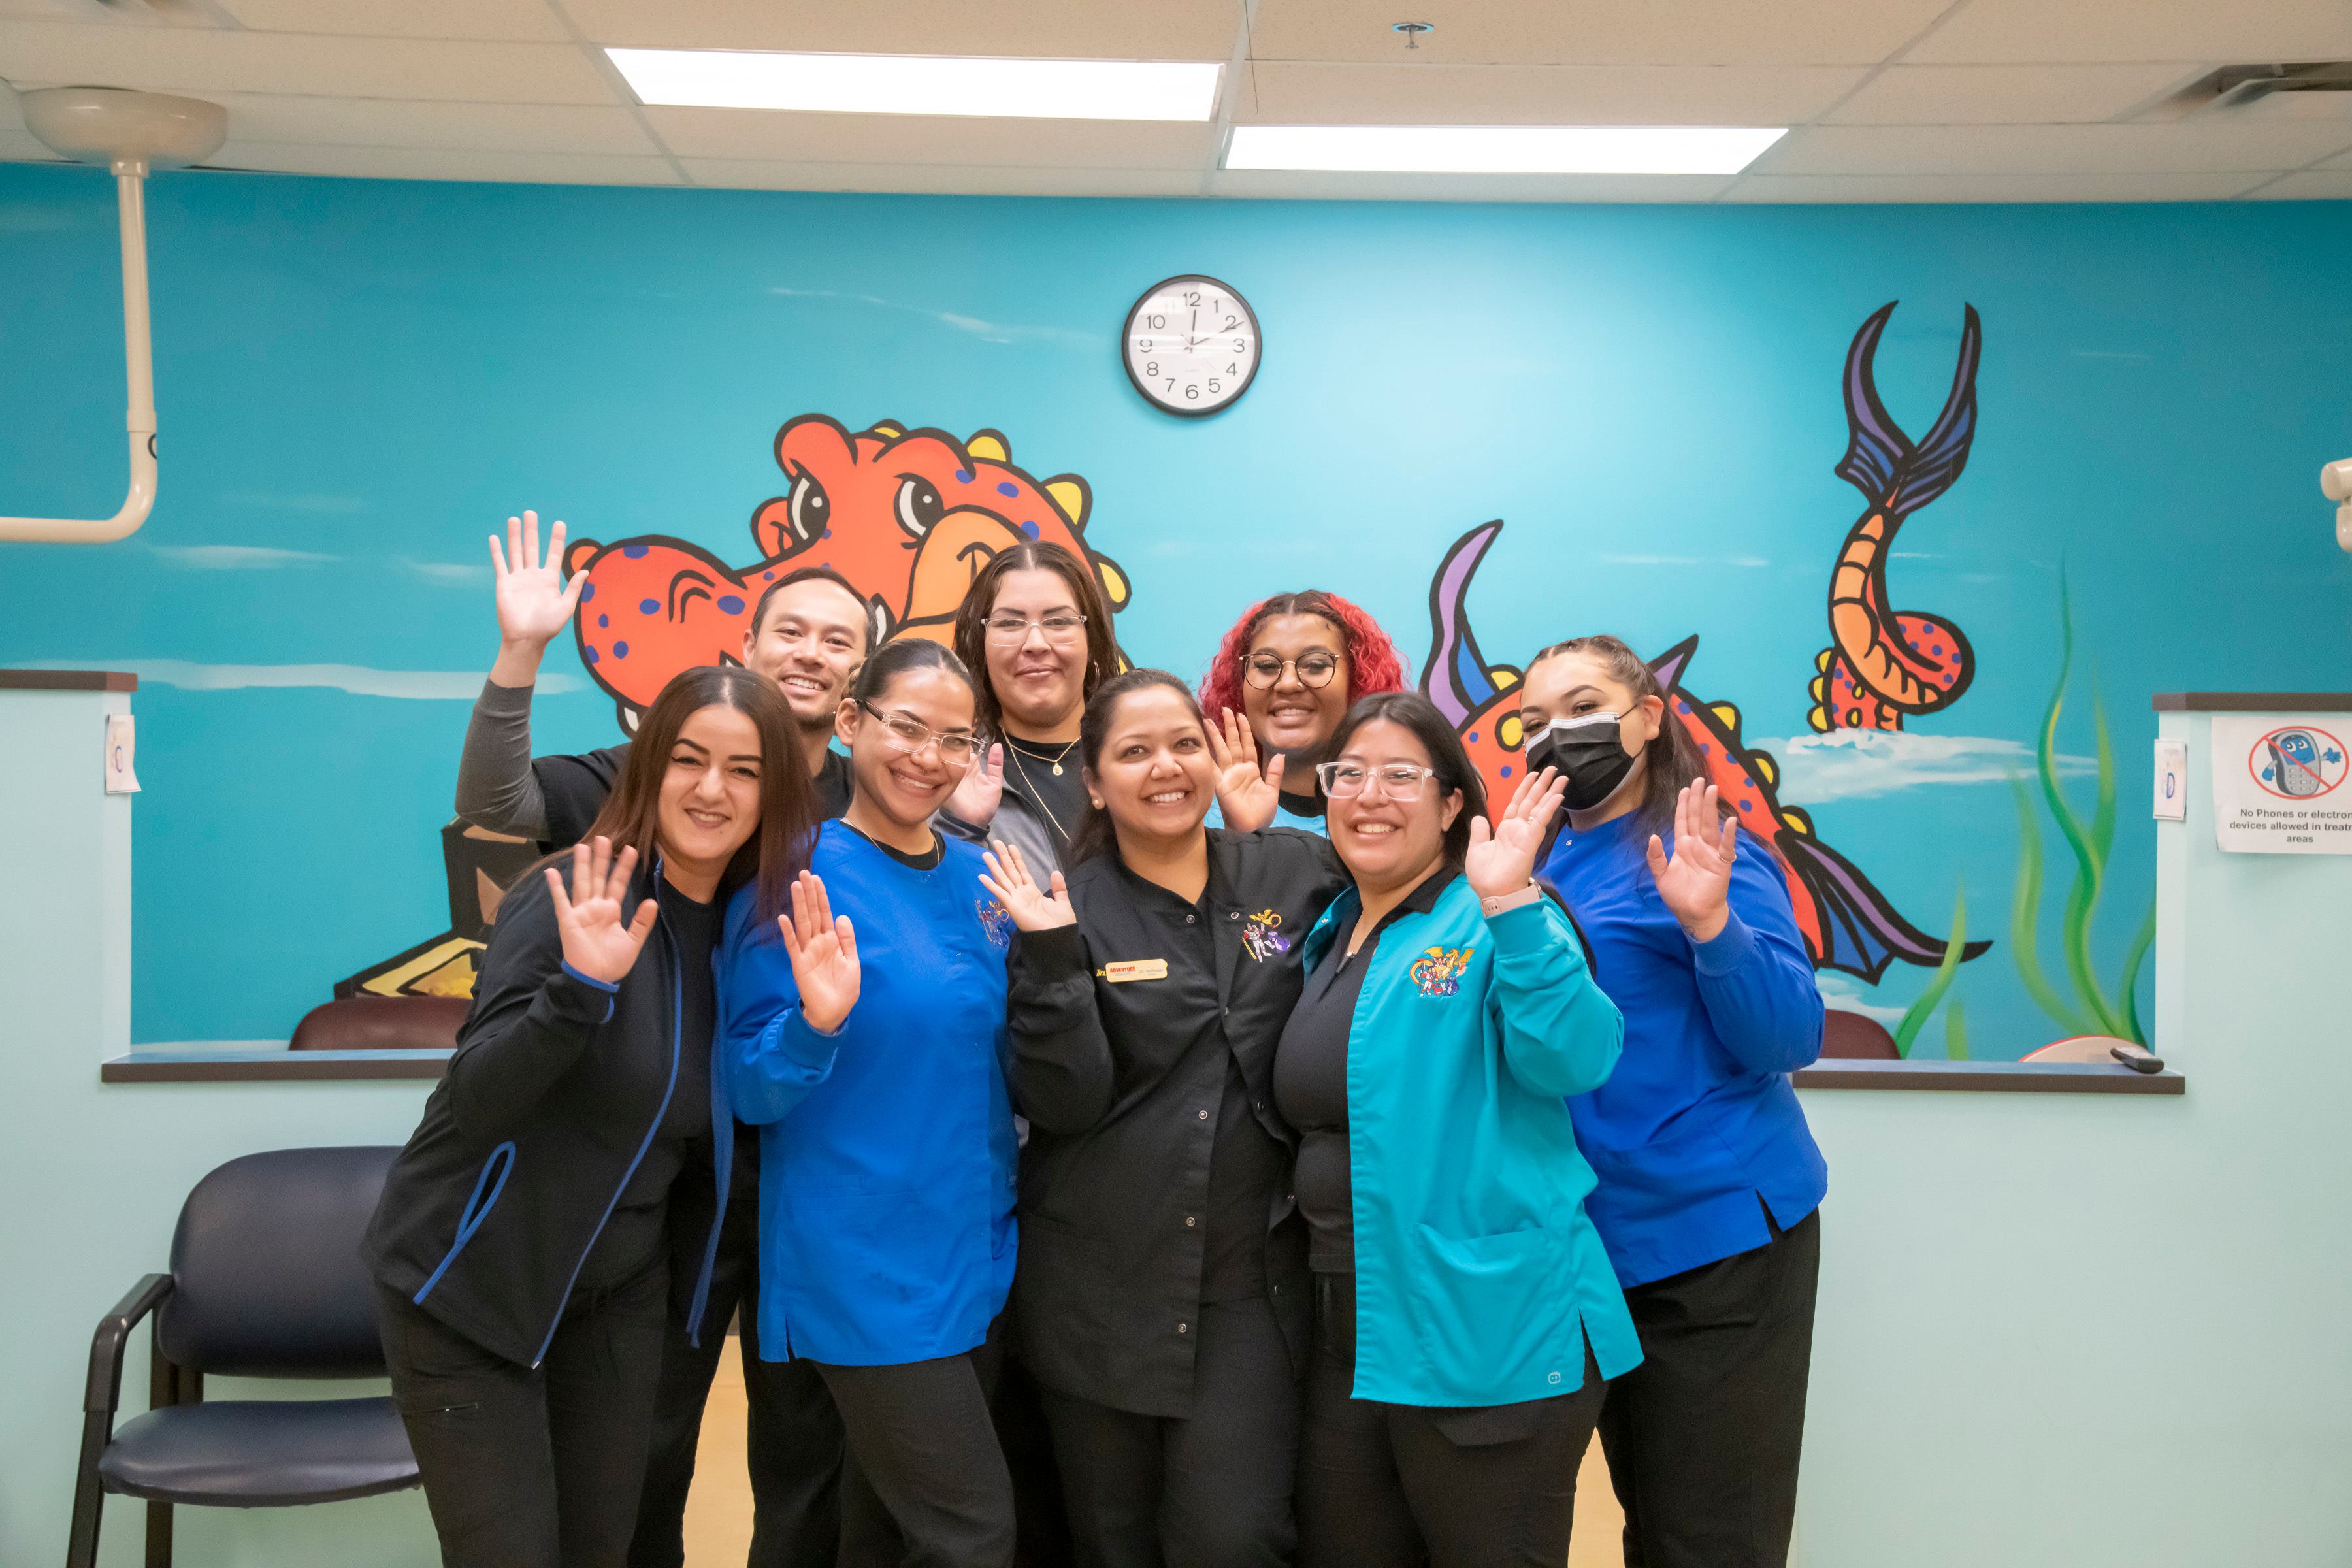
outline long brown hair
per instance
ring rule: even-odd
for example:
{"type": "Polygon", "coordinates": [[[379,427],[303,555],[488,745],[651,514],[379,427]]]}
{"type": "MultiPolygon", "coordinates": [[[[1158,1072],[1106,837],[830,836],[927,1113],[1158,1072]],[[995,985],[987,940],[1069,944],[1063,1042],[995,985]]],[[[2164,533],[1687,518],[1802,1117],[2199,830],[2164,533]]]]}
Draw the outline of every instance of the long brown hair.
{"type": "Polygon", "coordinates": [[[1641,801],[1635,809],[1636,828],[1664,834],[1674,827],[1678,793],[1692,781],[1708,776],[1704,760],[1685,728],[1675,719],[1673,701],[1647,663],[1624,641],[1611,635],[1598,634],[1567,639],[1541,648],[1528,664],[1528,671],[1554,656],[1581,653],[1598,661],[1612,679],[1628,688],[1637,700],[1654,696],[1663,703],[1659,732],[1643,750],[1644,773],[1641,801]]]}
{"type": "Polygon", "coordinates": [[[816,815],[814,789],[792,711],[772,682],[737,666],[690,667],[668,681],[639,724],[618,781],[585,837],[605,836],[616,850],[634,846],[642,865],[649,868],[658,850],[659,795],[672,751],[688,719],[706,707],[729,707],[750,717],[761,742],[759,825],[731,859],[721,879],[722,897],[756,878],[760,918],[768,921],[782,911],[793,879],[806,866],[816,815]]]}
{"type": "Polygon", "coordinates": [[[1070,589],[1075,608],[1085,617],[1087,662],[1082,686],[1082,698],[1090,700],[1102,682],[1118,671],[1120,661],[1109,606],[1093,569],[1063,546],[1048,541],[1019,543],[992,556],[974,576],[957,612],[951,646],[973,678],[976,728],[985,735],[1002,738],[1002,710],[988,672],[985,624],[992,613],[1004,576],[1016,571],[1045,570],[1062,577],[1070,589]]]}
{"type": "MultiPolygon", "coordinates": [[[[1140,690],[1161,687],[1178,693],[1206,736],[1206,726],[1192,693],[1180,678],[1165,670],[1145,668],[1124,672],[1103,683],[1089,699],[1080,724],[1079,751],[1085,771],[1091,774],[1098,773],[1098,761],[1118,703],[1128,696],[1140,690]]],[[[1108,812],[1092,805],[1090,795],[1072,833],[1065,860],[1072,868],[1113,847],[1116,831],[1108,812]]]]}

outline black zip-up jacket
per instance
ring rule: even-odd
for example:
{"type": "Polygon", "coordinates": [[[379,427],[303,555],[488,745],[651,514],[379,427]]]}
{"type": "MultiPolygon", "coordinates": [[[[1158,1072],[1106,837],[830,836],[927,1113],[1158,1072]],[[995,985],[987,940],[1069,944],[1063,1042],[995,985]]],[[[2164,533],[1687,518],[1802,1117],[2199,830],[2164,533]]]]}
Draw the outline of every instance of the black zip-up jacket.
{"type": "MultiPolygon", "coordinates": [[[[394,1164],[361,1248],[373,1276],[484,1348],[527,1367],[542,1360],[584,1261],[667,1110],[683,1048],[709,1048],[680,1040],[682,1003],[679,952],[664,919],[617,989],[609,991],[564,967],[552,896],[537,868],[518,880],[502,903],[457,1047],[413,1136],[394,1164]]],[[[724,1214],[734,1122],[722,1102],[713,1104],[717,1209],[724,1214]]],[[[625,910],[654,893],[657,865],[643,865],[633,881],[625,910]]],[[[698,1317],[717,1233],[714,1226],[693,1300],[698,1317]]]]}
{"type": "Polygon", "coordinates": [[[1303,984],[1298,945],[1346,879],[1328,841],[1293,829],[1209,834],[1212,868],[1204,899],[1213,973],[1202,973],[1198,943],[1171,939],[1193,911],[1163,889],[1140,889],[1110,852],[1065,869],[1076,925],[1018,938],[1012,963],[1008,1010],[1017,1105],[1031,1120],[1019,1183],[1020,1246],[1013,1319],[1024,1360],[1046,1387],[1115,1408],[1172,1419],[1190,1416],[1210,1210],[1210,1173],[1233,1061],[1249,1097],[1249,1114],[1281,1147],[1257,1206],[1265,1228],[1266,1291],[1297,1365],[1303,1367],[1310,1318],[1304,1226],[1279,1227],[1297,1209],[1287,1175],[1297,1139],[1273,1107],[1272,1066],[1276,1044],[1303,984]],[[1137,973],[1118,965],[1165,962],[1165,977],[1112,978],[1137,973]]]}

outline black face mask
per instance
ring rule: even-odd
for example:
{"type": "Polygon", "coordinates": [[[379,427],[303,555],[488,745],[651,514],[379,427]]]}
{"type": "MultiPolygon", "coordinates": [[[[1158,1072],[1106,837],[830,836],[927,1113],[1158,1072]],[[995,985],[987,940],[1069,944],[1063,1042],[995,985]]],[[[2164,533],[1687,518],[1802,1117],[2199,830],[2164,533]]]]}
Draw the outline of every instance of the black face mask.
{"type": "Polygon", "coordinates": [[[1572,810],[1586,810],[1603,803],[1625,779],[1636,759],[1624,751],[1621,735],[1621,715],[1603,712],[1552,723],[1528,742],[1525,749],[1529,767],[1538,770],[1547,767],[1557,769],[1565,781],[1564,805],[1572,810]]]}

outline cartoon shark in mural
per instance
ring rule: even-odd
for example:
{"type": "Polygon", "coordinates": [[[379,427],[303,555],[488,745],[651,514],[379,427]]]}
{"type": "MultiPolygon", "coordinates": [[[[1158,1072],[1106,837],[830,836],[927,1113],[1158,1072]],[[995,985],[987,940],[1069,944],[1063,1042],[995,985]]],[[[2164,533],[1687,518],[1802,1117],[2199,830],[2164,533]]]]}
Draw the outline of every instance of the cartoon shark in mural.
{"type": "MultiPolygon", "coordinates": [[[[1778,767],[1769,753],[1748,747],[1740,736],[1741,717],[1732,704],[1702,700],[1682,685],[1699,644],[1693,635],[1650,661],[1675,720],[1689,731],[1725,803],[1737,812],[1742,830],[1772,850],[1781,865],[1797,918],[1815,966],[1846,971],[1875,983],[1895,958],[1932,968],[1944,958],[1946,941],[1925,933],[1900,914],[1856,866],[1817,838],[1808,814],[1777,799],[1778,767]]],[[[1429,598],[1433,644],[1422,678],[1422,689],[1454,724],[1496,799],[1507,798],[1522,766],[1523,729],[1517,712],[1519,670],[1486,663],[1473,636],[1465,605],[1471,580],[1504,524],[1496,520],[1474,528],[1454,542],[1433,579],[1429,598]]],[[[1980,941],[1965,944],[1962,956],[1972,959],[1990,945],[1980,941]]]]}
{"type": "Polygon", "coordinates": [[[1808,721],[1813,730],[1902,730],[1906,716],[1941,712],[1959,699],[1973,679],[1976,657],[1961,629],[1946,619],[1915,612],[1891,610],[1885,573],[1893,542],[1905,520],[1942,495],[1958,480],[1969,454],[1977,426],[1976,378],[1981,346],[1980,321],[1973,306],[1966,306],[1959,353],[1948,401],[1926,437],[1915,444],[1888,414],[1874,387],[1874,352],[1896,303],[1892,300],[1867,318],[1849,347],[1843,384],[1850,445],[1835,470],[1866,498],[1864,513],[1848,532],[1836,560],[1827,600],[1832,644],[1817,657],[1808,721]]]}
{"type": "Polygon", "coordinates": [[[1094,567],[1114,612],[1125,608],[1130,591],[1123,570],[1084,541],[1092,491],[1077,474],[1037,479],[1013,463],[1006,437],[985,428],[961,441],[942,430],[879,423],[857,433],[824,415],[806,414],[784,423],[774,439],[774,455],[788,489],[755,508],[749,525],[761,559],[739,570],[687,540],[643,535],[606,545],[581,539],[566,549],[566,570],[588,577],[574,625],[579,654],[592,677],[614,700],[627,729],[673,676],[690,667],[735,660],[759,595],[770,581],[802,565],[824,565],[843,573],[868,602],[876,643],[904,634],[947,641],[966,588],[986,562],[1004,548],[1035,539],[1060,543],[1094,567]]]}

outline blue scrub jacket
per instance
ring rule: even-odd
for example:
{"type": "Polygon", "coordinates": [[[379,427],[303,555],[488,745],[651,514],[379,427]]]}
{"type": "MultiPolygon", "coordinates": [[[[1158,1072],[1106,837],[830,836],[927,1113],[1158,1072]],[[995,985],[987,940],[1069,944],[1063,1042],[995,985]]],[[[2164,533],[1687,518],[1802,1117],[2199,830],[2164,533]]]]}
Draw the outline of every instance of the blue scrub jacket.
{"type": "Polygon", "coordinates": [[[753,887],[741,890],[730,907],[719,971],[721,1049],[734,1115],[761,1127],[759,1331],[763,1359],[884,1366],[958,1354],[978,1347],[1008,1297],[1015,1265],[1015,1136],[1003,1063],[1010,918],[979,882],[981,851],[951,837],[936,869],[909,868],[837,820],[822,826],[811,858],[835,912],[852,920],[861,967],[861,995],[837,1034],[822,1037],[803,1023],[787,955],[774,921],[756,919],[753,887]]]}

